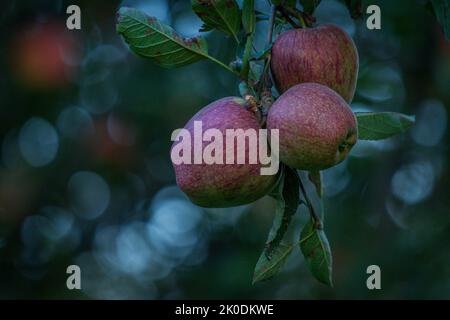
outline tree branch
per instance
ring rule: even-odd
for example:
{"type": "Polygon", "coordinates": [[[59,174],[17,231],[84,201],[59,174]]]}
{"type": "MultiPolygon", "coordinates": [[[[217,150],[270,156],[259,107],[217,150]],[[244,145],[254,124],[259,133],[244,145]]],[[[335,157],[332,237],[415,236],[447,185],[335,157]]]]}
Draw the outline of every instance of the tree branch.
{"type": "MultiPolygon", "coordinates": [[[[258,86],[258,92],[260,100],[261,111],[262,115],[261,122],[261,126],[264,126],[266,116],[269,109],[273,102],[271,88],[272,88],[272,84],[269,73],[270,69],[270,65],[271,53],[264,59],[264,66],[263,73],[261,77],[260,82],[258,86]]],[[[271,11],[269,21],[269,25],[267,33],[266,42],[266,47],[268,47],[272,44],[273,32],[277,9],[275,5],[271,5],[271,11]]]]}
{"type": "Polygon", "coordinates": [[[301,28],[300,24],[299,26],[293,19],[292,20],[289,14],[285,9],[284,7],[280,6],[280,8],[279,8],[282,15],[292,26],[292,27],[297,28],[301,28]]]}
{"type": "Polygon", "coordinates": [[[283,9],[290,15],[294,17],[299,21],[302,28],[311,27],[311,22],[307,19],[305,19],[304,13],[296,8],[285,6],[283,6],[283,9]]]}
{"type": "Polygon", "coordinates": [[[305,200],[306,204],[307,207],[312,218],[314,222],[314,225],[316,229],[322,229],[323,227],[322,222],[320,218],[315,211],[314,207],[310,199],[309,198],[300,176],[298,176],[299,182],[300,190],[305,200]]]}

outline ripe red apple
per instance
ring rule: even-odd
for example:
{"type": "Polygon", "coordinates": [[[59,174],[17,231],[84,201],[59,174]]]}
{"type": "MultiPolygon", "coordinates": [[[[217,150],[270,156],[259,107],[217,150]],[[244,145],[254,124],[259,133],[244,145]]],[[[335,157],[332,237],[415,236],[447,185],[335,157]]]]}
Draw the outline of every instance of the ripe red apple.
{"type": "Polygon", "coordinates": [[[272,106],[267,117],[267,129],[279,129],[280,155],[280,160],[293,168],[305,170],[322,170],[333,166],[344,160],[350,150],[357,140],[357,125],[355,115],[342,97],[326,86],[314,83],[304,83],[292,87],[278,98],[272,106]]]}
{"type": "MultiPolygon", "coordinates": [[[[172,161],[175,171],[177,184],[193,203],[205,207],[230,207],[250,203],[269,193],[277,180],[277,175],[261,175],[260,170],[262,166],[258,160],[256,164],[249,164],[249,143],[245,143],[245,164],[226,164],[226,160],[221,164],[208,164],[203,161],[199,164],[189,163],[175,164],[173,158],[174,148],[179,144],[186,141],[180,139],[172,145],[172,161]]],[[[226,129],[254,129],[257,133],[260,127],[255,115],[244,107],[245,103],[243,99],[235,97],[228,97],[216,101],[205,107],[192,117],[185,127],[192,137],[189,150],[193,159],[195,150],[194,134],[195,122],[201,121],[203,133],[210,129],[220,129],[219,135],[223,137],[223,148],[218,150],[223,153],[224,160],[227,156],[226,129]]],[[[212,142],[203,141],[199,143],[203,150],[212,142]]],[[[237,149],[236,145],[230,151],[237,160],[237,149]]]]}
{"type": "Polygon", "coordinates": [[[280,35],[276,40],[272,48],[271,69],[278,90],[281,94],[296,84],[310,82],[319,83],[328,86],[342,96],[349,104],[353,98],[355,90],[358,72],[359,59],[357,50],[353,41],[343,30],[336,26],[331,24],[325,24],[314,28],[296,29],[292,29],[280,35]]]}

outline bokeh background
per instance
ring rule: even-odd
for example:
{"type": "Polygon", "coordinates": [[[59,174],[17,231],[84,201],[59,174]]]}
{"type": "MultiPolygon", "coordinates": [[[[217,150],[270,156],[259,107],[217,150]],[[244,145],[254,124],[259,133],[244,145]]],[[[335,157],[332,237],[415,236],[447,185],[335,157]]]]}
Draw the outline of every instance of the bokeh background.
{"type": "MultiPolygon", "coordinates": [[[[356,95],[352,107],[358,111],[395,111],[417,115],[417,124],[409,133],[380,142],[358,142],[348,160],[325,172],[326,229],[334,257],[334,289],[329,288],[317,282],[310,274],[298,249],[294,251],[282,273],[271,281],[251,286],[252,273],[272,222],[275,204],[268,196],[251,205],[227,209],[203,209],[191,204],[176,186],[169,155],[170,135],[174,129],[182,127],[198,109],[217,98],[238,94],[237,79],[207,61],[175,70],[165,70],[131,54],[115,30],[115,13],[121,5],[134,6],[172,25],[185,36],[195,35],[202,22],[190,11],[190,0],[56,1],[2,1],[0,23],[0,298],[134,299],[233,298],[278,299],[356,298],[450,298],[450,221],[448,124],[450,100],[450,48],[433,16],[425,8],[422,1],[370,1],[382,8],[382,30],[370,31],[365,27],[365,20],[354,22],[341,1],[323,0],[317,11],[318,23],[332,22],[341,26],[354,38],[360,54],[360,69],[356,95]],[[65,27],[66,7],[74,3],[80,5],[82,12],[82,31],[68,31],[65,27]],[[372,264],[380,265],[382,273],[382,290],[369,291],[366,287],[366,267],[372,264]],[[66,289],[66,267],[72,264],[80,265],[82,272],[82,291],[66,289]]],[[[225,61],[234,60],[236,51],[233,41],[215,32],[207,33],[211,54],[225,61]]],[[[307,214],[302,208],[290,229],[292,241],[296,241],[307,214]]],[[[267,23],[258,23],[257,48],[262,46],[267,23]]],[[[266,0],[256,0],[258,9],[264,13],[270,11],[266,0]]]]}

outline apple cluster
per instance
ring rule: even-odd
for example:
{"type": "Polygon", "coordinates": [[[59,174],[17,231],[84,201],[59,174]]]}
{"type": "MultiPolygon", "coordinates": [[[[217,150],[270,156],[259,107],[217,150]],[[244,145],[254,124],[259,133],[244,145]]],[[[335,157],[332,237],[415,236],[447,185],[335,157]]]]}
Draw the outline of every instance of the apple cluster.
{"type": "MultiPolygon", "coordinates": [[[[354,95],[357,80],[359,60],[357,50],[353,41],[344,31],[335,25],[325,24],[313,28],[291,29],[278,36],[272,47],[270,65],[272,77],[280,95],[271,106],[267,114],[266,125],[268,130],[279,129],[279,157],[282,162],[292,168],[311,171],[323,170],[334,166],[344,160],[358,138],[356,118],[349,105],[354,95]]],[[[274,187],[278,179],[277,175],[260,175],[261,164],[174,164],[177,183],[194,203],[204,207],[227,207],[250,203],[269,193],[274,187]]],[[[236,97],[227,97],[211,103],[193,116],[185,127],[189,131],[193,130],[192,125],[193,121],[202,121],[204,128],[215,128],[223,132],[227,129],[259,129],[261,124],[256,113],[250,108],[246,108],[246,101],[236,97]]]]}

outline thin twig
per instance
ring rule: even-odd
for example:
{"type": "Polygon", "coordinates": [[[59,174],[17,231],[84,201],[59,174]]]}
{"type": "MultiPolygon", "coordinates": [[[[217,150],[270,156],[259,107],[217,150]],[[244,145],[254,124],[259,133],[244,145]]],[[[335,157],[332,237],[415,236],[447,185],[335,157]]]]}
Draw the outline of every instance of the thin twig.
{"type": "MultiPolygon", "coordinates": [[[[264,61],[264,67],[263,71],[258,88],[258,92],[260,96],[260,101],[262,109],[263,118],[262,119],[261,125],[264,125],[265,119],[265,115],[273,102],[271,90],[272,85],[269,73],[270,69],[270,63],[271,55],[269,54],[264,61]]],[[[271,9],[269,23],[266,40],[266,47],[270,46],[272,42],[274,25],[275,21],[276,13],[276,6],[272,4],[271,9]]]]}
{"type": "Polygon", "coordinates": [[[309,198],[300,176],[298,176],[299,182],[300,190],[306,202],[306,205],[312,218],[314,221],[314,225],[316,229],[322,229],[323,227],[320,217],[316,213],[313,205],[309,198]]]}
{"type": "Polygon", "coordinates": [[[307,23],[305,18],[303,12],[293,7],[283,6],[283,9],[290,15],[298,19],[302,28],[310,27],[311,26],[309,22],[307,23]]]}
{"type": "Polygon", "coordinates": [[[286,11],[284,7],[280,6],[282,7],[279,8],[282,15],[292,26],[292,27],[297,28],[301,28],[301,26],[299,25],[293,20],[291,18],[287,11],[286,11]]]}

